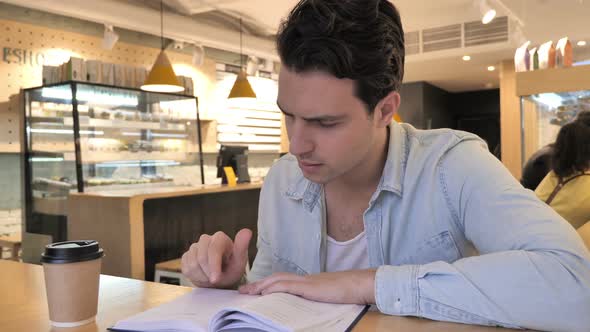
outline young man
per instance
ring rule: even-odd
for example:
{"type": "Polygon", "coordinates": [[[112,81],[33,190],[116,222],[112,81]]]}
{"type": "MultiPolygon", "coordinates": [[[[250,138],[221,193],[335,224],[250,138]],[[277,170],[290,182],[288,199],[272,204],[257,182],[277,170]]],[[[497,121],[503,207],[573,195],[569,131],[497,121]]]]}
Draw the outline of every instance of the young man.
{"type": "Polygon", "coordinates": [[[278,33],[278,49],[283,65],[280,73],[278,105],[284,113],[290,144],[290,154],[279,160],[268,173],[260,197],[258,232],[258,252],[246,283],[242,279],[251,232],[241,229],[233,242],[226,234],[203,235],[182,257],[183,273],[196,285],[202,287],[233,287],[240,284],[240,292],[254,294],[288,292],[319,301],[374,304],[385,314],[419,316],[437,320],[558,331],[581,331],[590,328],[590,254],[571,226],[519,184],[487,150],[484,143],[474,135],[450,130],[420,131],[409,125],[392,123],[392,117],[400,105],[399,87],[402,81],[404,60],[403,31],[397,9],[387,0],[302,0],[291,12],[278,33]]]}

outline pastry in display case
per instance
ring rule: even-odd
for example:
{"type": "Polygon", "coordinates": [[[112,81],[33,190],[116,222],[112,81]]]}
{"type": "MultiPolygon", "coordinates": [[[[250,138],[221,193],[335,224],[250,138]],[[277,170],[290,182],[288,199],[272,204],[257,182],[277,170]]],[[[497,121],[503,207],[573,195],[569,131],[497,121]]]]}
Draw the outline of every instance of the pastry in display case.
{"type": "Polygon", "coordinates": [[[69,192],[101,192],[133,189],[191,185],[204,183],[201,131],[196,97],[177,94],[149,92],[130,88],[124,88],[73,81],[24,90],[25,119],[24,123],[25,209],[25,220],[28,232],[52,235],[54,241],[67,240],[66,204],[69,192]],[[183,180],[175,180],[176,174],[183,174],[183,180]],[[188,178],[194,179],[193,183],[181,183],[188,178]]]}
{"type": "Polygon", "coordinates": [[[521,156],[523,165],[536,151],[554,142],[561,127],[570,122],[582,111],[590,111],[590,65],[565,68],[559,68],[520,73],[516,74],[516,86],[517,94],[520,98],[521,132],[521,156]]]}

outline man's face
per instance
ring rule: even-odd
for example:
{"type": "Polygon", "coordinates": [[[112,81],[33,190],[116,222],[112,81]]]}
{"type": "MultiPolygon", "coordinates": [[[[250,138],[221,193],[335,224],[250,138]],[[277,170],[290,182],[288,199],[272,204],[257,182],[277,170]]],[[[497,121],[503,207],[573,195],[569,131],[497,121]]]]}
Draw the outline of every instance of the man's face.
{"type": "Polygon", "coordinates": [[[372,116],[368,115],[365,105],[355,96],[353,80],[339,79],[325,73],[316,71],[312,72],[296,73],[283,66],[279,76],[278,104],[285,116],[285,122],[290,144],[290,153],[297,157],[301,170],[306,178],[316,183],[325,184],[339,177],[355,176],[363,167],[363,163],[375,149],[371,149],[375,142],[375,135],[378,127],[372,116]]]}

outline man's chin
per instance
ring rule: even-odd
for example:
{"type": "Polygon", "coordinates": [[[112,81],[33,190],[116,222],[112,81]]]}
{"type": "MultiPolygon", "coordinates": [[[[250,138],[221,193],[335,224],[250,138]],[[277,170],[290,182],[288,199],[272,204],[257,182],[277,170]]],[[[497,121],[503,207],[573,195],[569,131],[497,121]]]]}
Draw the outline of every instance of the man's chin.
{"type": "Polygon", "coordinates": [[[308,180],[317,184],[323,185],[329,182],[330,178],[326,176],[323,176],[319,174],[307,174],[304,172],[302,172],[304,177],[308,180]]]}

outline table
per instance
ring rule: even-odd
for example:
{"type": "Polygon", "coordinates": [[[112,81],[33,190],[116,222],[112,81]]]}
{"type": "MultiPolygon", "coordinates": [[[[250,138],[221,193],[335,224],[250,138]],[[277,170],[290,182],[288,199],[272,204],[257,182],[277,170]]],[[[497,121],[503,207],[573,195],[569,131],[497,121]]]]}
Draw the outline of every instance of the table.
{"type": "MultiPolygon", "coordinates": [[[[166,302],[191,291],[191,288],[169,285],[111,276],[101,275],[98,315],[95,323],[75,328],[52,328],[49,322],[42,266],[33,265],[4,260],[0,260],[0,332],[21,332],[25,331],[46,332],[102,332],[119,320],[166,302]]],[[[438,322],[415,318],[389,316],[374,312],[368,312],[352,331],[357,332],[389,331],[436,332],[494,332],[511,331],[506,329],[438,322]]]]}

